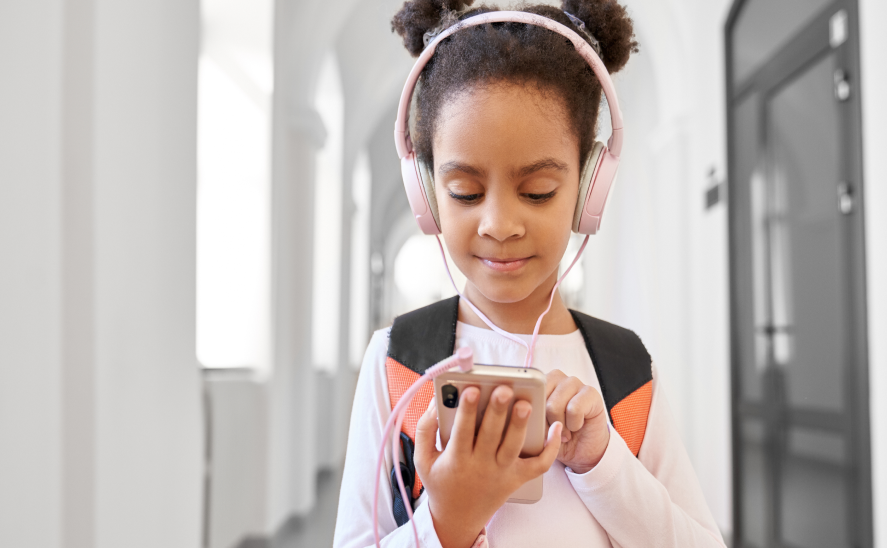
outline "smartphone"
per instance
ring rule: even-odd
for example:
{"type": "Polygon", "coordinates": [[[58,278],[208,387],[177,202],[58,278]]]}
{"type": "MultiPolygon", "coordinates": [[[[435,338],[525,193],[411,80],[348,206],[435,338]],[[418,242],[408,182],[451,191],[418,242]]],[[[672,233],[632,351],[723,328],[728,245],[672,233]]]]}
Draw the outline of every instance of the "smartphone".
{"type": "MultiPolygon", "coordinates": [[[[526,400],[531,404],[532,410],[528,423],[526,436],[520,457],[530,457],[539,455],[543,449],[546,437],[545,408],[545,374],[538,369],[496,365],[475,364],[470,372],[452,370],[434,378],[434,390],[438,414],[441,445],[445,448],[450,438],[462,390],[470,386],[479,387],[480,395],[475,432],[479,430],[491,394],[497,386],[505,384],[512,388],[514,396],[508,407],[505,427],[509,424],[513,405],[516,400],[526,400]]],[[[530,504],[542,499],[543,478],[540,476],[522,485],[507,502],[530,504]]]]}

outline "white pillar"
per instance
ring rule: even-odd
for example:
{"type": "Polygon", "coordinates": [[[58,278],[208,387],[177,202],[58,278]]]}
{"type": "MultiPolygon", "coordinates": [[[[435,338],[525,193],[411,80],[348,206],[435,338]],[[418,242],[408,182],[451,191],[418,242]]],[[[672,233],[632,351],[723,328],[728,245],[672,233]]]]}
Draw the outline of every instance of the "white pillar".
{"type": "Polygon", "coordinates": [[[0,356],[0,521],[0,545],[27,548],[197,547],[201,538],[203,432],[199,372],[194,354],[194,263],[196,172],[196,81],[199,26],[197,1],[73,0],[13,0],[0,6],[0,144],[0,356]]]}
{"type": "Polygon", "coordinates": [[[94,277],[96,458],[96,547],[191,547],[199,545],[201,532],[202,460],[201,386],[195,348],[196,139],[197,64],[199,47],[199,3],[195,0],[96,0],[94,31],[93,205],[94,211],[94,277]]]}
{"type": "Polygon", "coordinates": [[[314,186],[316,155],[323,143],[325,128],[312,104],[322,55],[335,38],[354,0],[277,0],[275,4],[275,43],[274,48],[275,86],[272,121],[272,322],[273,352],[271,377],[267,380],[268,420],[267,533],[274,533],[290,516],[306,514],[314,506],[316,495],[317,437],[324,434],[327,417],[319,417],[315,373],[311,359],[312,284],[313,272],[314,186]]]}
{"type": "Polygon", "coordinates": [[[313,52],[318,59],[322,50],[311,43],[310,23],[319,8],[316,2],[300,4],[291,0],[278,0],[275,6],[275,42],[274,46],[275,88],[272,119],[272,374],[267,383],[268,405],[268,456],[266,532],[271,536],[291,515],[305,513],[313,507],[315,499],[316,453],[314,449],[317,425],[314,369],[311,362],[311,339],[313,260],[314,179],[316,152],[323,144],[324,126],[312,104],[311,99],[319,63],[309,63],[313,52]]]}
{"type": "Polygon", "coordinates": [[[303,134],[293,130],[288,120],[275,120],[272,202],[273,222],[272,235],[273,265],[272,269],[273,347],[273,377],[268,381],[269,401],[269,500],[268,531],[273,532],[293,514],[307,512],[314,505],[316,462],[314,447],[317,426],[314,370],[311,361],[311,325],[313,233],[313,180],[316,146],[303,134]]]}
{"type": "Polygon", "coordinates": [[[61,369],[61,239],[62,233],[60,173],[62,18],[62,4],[56,0],[9,0],[0,3],[0,121],[0,441],[0,545],[27,548],[60,547],[62,510],[61,369]]]}

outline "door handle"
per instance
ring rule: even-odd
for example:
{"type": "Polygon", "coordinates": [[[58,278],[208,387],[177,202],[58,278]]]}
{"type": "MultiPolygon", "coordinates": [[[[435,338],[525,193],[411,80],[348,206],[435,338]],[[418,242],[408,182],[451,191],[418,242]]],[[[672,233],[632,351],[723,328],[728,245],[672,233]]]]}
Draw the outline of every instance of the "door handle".
{"type": "Polygon", "coordinates": [[[835,97],[839,102],[843,102],[849,99],[851,90],[848,75],[843,69],[835,70],[833,77],[834,79],[834,93],[835,97]]]}
{"type": "Polygon", "coordinates": [[[853,187],[851,183],[842,180],[837,187],[837,191],[839,202],[839,208],[841,212],[846,215],[851,213],[853,209],[853,187]]]}

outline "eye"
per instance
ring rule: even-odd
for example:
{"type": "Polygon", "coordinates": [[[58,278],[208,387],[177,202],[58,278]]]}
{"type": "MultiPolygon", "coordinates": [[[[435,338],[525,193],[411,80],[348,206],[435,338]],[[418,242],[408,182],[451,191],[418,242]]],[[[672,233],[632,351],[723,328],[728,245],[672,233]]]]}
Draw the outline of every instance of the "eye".
{"type": "Polygon", "coordinates": [[[552,191],[544,194],[540,194],[528,193],[523,195],[533,203],[540,204],[546,202],[555,196],[556,191],[552,191]]]}
{"type": "Polygon", "coordinates": [[[478,193],[473,194],[461,195],[448,190],[448,193],[451,198],[462,203],[467,204],[471,204],[477,202],[482,196],[482,194],[478,193]]]}

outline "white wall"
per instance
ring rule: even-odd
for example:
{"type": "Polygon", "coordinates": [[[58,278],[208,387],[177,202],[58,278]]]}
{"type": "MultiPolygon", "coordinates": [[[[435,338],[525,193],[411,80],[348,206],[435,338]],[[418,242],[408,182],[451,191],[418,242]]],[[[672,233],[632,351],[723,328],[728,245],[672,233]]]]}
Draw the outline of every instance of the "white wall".
{"type": "Polygon", "coordinates": [[[0,395],[0,546],[36,547],[196,547],[201,541],[202,439],[200,382],[194,352],[194,289],[196,70],[199,28],[196,2],[116,0],[24,1],[5,1],[0,9],[0,209],[0,395]]]}
{"type": "Polygon", "coordinates": [[[887,67],[882,56],[887,49],[887,35],[884,31],[884,25],[887,21],[887,4],[881,0],[859,0],[860,19],[864,189],[865,203],[869,357],[871,431],[875,536],[875,545],[879,548],[887,548],[887,400],[883,397],[887,392],[887,214],[887,154],[887,105],[884,100],[887,89],[887,67]]]}
{"type": "Polygon", "coordinates": [[[207,371],[206,386],[210,412],[210,475],[208,548],[232,548],[249,536],[260,536],[265,533],[268,449],[267,428],[268,424],[267,393],[262,385],[243,375],[244,371],[207,371]]]}
{"type": "Polygon", "coordinates": [[[684,441],[715,519],[724,532],[732,531],[727,256],[727,209],[721,204],[706,212],[702,202],[709,169],[714,166],[721,175],[726,171],[723,26],[731,1],[625,0],[634,21],[641,50],[615,78],[625,120],[626,143],[619,175],[600,234],[591,239],[585,260],[589,292],[586,311],[637,331],[653,356],[684,441]]]}

